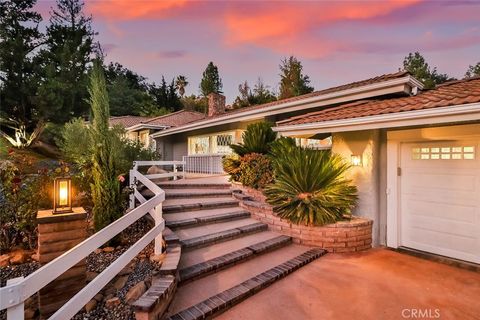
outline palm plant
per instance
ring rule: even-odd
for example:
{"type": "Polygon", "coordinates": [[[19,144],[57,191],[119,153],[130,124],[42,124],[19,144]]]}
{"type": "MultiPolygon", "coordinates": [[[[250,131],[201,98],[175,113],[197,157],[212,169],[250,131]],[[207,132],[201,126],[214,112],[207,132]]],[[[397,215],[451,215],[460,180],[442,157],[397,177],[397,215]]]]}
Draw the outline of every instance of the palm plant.
{"type": "Polygon", "coordinates": [[[240,156],[243,156],[250,153],[267,154],[270,149],[270,144],[274,141],[276,137],[276,133],[272,129],[272,124],[267,122],[259,122],[248,125],[246,131],[242,134],[243,139],[243,143],[230,145],[231,149],[240,156]]]}
{"type": "Polygon", "coordinates": [[[186,77],[182,75],[178,75],[175,81],[175,85],[182,99],[185,93],[185,88],[189,83],[186,77]]]}
{"type": "Polygon", "coordinates": [[[267,186],[264,191],[267,202],[273,206],[273,210],[279,217],[287,219],[296,224],[321,225],[335,222],[344,218],[344,216],[350,214],[357,201],[357,190],[355,186],[350,185],[350,181],[344,178],[344,174],[349,167],[340,156],[332,154],[328,151],[319,151],[297,147],[284,148],[284,153],[276,154],[273,162],[275,173],[275,182],[267,186]]]}

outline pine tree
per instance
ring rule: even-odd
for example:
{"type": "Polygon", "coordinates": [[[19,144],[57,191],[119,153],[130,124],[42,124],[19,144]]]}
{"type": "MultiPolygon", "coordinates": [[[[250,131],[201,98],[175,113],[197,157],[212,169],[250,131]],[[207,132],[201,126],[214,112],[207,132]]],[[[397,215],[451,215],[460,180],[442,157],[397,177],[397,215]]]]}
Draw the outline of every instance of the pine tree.
{"type": "Polygon", "coordinates": [[[38,64],[36,50],[41,45],[43,36],[38,29],[38,25],[42,20],[41,15],[32,10],[37,0],[28,0],[18,1],[9,0],[0,2],[0,116],[11,119],[22,124],[30,124],[31,120],[38,118],[38,110],[35,105],[34,99],[38,83],[38,79],[35,66],[38,64]]]}
{"type": "Polygon", "coordinates": [[[44,116],[49,120],[62,123],[73,117],[84,116],[88,113],[88,106],[86,102],[88,77],[87,72],[88,65],[92,62],[92,57],[96,50],[94,39],[95,33],[91,27],[91,18],[83,13],[84,2],[80,0],[57,0],[57,6],[51,11],[50,24],[47,28],[46,48],[42,52],[45,69],[45,81],[39,89],[40,101],[44,110],[44,116]]]}
{"type": "Polygon", "coordinates": [[[446,74],[439,74],[435,66],[432,71],[429,65],[424,58],[418,51],[414,53],[409,53],[409,55],[404,58],[403,64],[403,68],[410,73],[417,79],[422,82],[425,88],[428,89],[434,88],[436,85],[451,80],[455,79],[450,77],[446,74]]]}
{"type": "Polygon", "coordinates": [[[212,93],[222,93],[222,81],[219,75],[218,67],[213,64],[213,62],[209,62],[204,72],[203,71],[203,76],[200,84],[200,88],[201,94],[205,97],[212,93]]]}
{"type": "Polygon", "coordinates": [[[470,65],[466,73],[465,74],[465,78],[469,78],[476,77],[480,76],[480,62],[479,62],[475,65],[470,65]]]}
{"type": "Polygon", "coordinates": [[[312,92],[314,89],[313,87],[309,86],[310,80],[308,76],[302,74],[303,67],[300,61],[293,56],[291,56],[287,59],[282,60],[280,67],[281,75],[280,88],[280,94],[279,99],[283,99],[301,95],[312,92]]]}
{"type": "Polygon", "coordinates": [[[120,184],[117,178],[116,157],[118,150],[117,140],[109,129],[109,103],[104,74],[101,62],[97,60],[94,64],[90,77],[90,84],[89,88],[90,98],[90,103],[93,117],[91,134],[92,134],[93,161],[92,172],[93,182],[91,188],[92,192],[94,225],[96,231],[100,230],[120,217],[122,213],[122,202],[120,190],[120,184]]]}

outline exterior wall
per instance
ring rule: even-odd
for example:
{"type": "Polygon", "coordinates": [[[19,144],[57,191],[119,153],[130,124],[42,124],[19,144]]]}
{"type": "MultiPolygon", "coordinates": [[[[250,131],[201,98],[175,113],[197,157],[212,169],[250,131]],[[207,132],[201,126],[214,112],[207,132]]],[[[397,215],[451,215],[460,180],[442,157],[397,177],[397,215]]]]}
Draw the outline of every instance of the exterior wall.
{"type": "Polygon", "coordinates": [[[380,238],[380,168],[381,134],[380,130],[368,130],[366,131],[334,133],[333,138],[332,152],[336,153],[342,156],[346,161],[351,162],[351,155],[359,155],[362,159],[362,165],[352,167],[347,173],[347,178],[352,180],[352,183],[356,185],[358,189],[359,200],[357,206],[354,211],[355,215],[368,218],[374,221],[372,229],[372,235],[373,245],[378,245],[384,242],[380,238]]]}

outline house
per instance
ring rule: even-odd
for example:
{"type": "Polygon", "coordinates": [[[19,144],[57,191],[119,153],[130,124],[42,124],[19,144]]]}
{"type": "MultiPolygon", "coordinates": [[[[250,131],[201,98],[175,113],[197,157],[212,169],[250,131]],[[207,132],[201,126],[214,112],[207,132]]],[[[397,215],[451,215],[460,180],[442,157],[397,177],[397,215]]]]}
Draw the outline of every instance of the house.
{"type": "MultiPolygon", "coordinates": [[[[180,126],[160,131],[150,135],[157,141],[157,149],[163,156],[163,160],[182,160],[184,156],[189,169],[215,173],[222,172],[222,168],[220,163],[222,156],[230,152],[229,144],[241,142],[242,134],[248,124],[260,121],[269,121],[273,123],[294,116],[361,99],[367,99],[377,97],[391,97],[406,96],[422,88],[422,84],[406,72],[402,71],[315,92],[304,95],[260,105],[256,105],[226,112],[225,107],[225,97],[218,94],[209,94],[208,107],[208,117],[180,126]]],[[[320,135],[307,138],[299,138],[300,144],[318,148],[330,148],[332,139],[327,135],[320,135]]]]}
{"type": "Polygon", "coordinates": [[[241,133],[248,123],[263,120],[275,122],[274,130],[281,135],[297,138],[300,143],[322,148],[328,147],[352,163],[348,176],[359,189],[359,201],[355,214],[373,219],[373,244],[428,253],[480,264],[480,77],[450,82],[426,91],[409,73],[399,72],[268,104],[250,107],[226,113],[222,110],[222,99],[210,99],[209,117],[184,125],[157,132],[152,135],[159,141],[168,160],[193,159],[199,156],[217,157],[228,152],[228,143],[241,141],[241,133]]]}
{"type": "Polygon", "coordinates": [[[149,148],[156,149],[155,141],[151,139],[151,134],[158,131],[183,125],[198,120],[202,119],[206,116],[201,113],[192,111],[183,110],[171,113],[162,116],[154,117],[130,116],[132,115],[110,117],[109,122],[111,127],[117,126],[121,126],[126,130],[126,134],[129,139],[139,141],[146,147],[149,148]]]}
{"type": "Polygon", "coordinates": [[[374,222],[373,231],[374,243],[396,248],[403,247],[475,263],[480,263],[480,78],[445,83],[434,89],[422,91],[408,97],[384,99],[370,99],[345,104],[277,122],[276,131],[285,136],[304,137],[328,133],[332,135],[332,151],[357,164],[349,172],[349,177],[358,187],[360,200],[355,214],[370,217],[374,222]]]}

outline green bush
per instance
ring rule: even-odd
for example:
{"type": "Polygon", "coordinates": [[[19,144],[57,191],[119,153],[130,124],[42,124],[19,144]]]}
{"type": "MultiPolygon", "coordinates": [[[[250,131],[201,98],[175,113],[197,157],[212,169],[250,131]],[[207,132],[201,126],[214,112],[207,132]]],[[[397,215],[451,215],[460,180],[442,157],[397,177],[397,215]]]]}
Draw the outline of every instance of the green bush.
{"type": "Polygon", "coordinates": [[[272,124],[267,122],[259,122],[248,125],[246,131],[242,134],[243,143],[230,145],[231,149],[240,156],[243,156],[250,153],[267,154],[270,149],[270,145],[276,138],[276,133],[272,129],[272,124]]]}
{"type": "Polygon", "coordinates": [[[327,151],[319,151],[297,147],[283,147],[283,153],[277,153],[273,161],[273,166],[275,174],[275,182],[267,186],[264,191],[268,202],[279,217],[287,219],[297,224],[316,225],[321,225],[338,221],[350,214],[357,201],[357,190],[355,186],[350,185],[350,181],[344,178],[344,174],[349,167],[338,155],[334,155],[327,151]]]}
{"type": "Polygon", "coordinates": [[[240,168],[241,161],[239,156],[235,154],[231,154],[231,155],[224,156],[222,159],[222,164],[224,171],[230,175],[230,181],[234,181],[238,182],[240,178],[240,171],[239,166],[240,168]]]}
{"type": "Polygon", "coordinates": [[[260,154],[254,153],[250,153],[240,158],[238,181],[244,185],[253,188],[258,189],[262,189],[267,185],[273,182],[273,172],[272,165],[271,161],[268,156],[260,154]]]}
{"type": "Polygon", "coordinates": [[[36,216],[38,209],[52,203],[48,192],[46,192],[49,187],[51,179],[47,176],[47,171],[27,175],[22,173],[14,163],[8,160],[2,160],[0,163],[0,219],[1,223],[0,232],[0,254],[13,248],[19,246],[29,249],[36,247],[36,216]]]}

